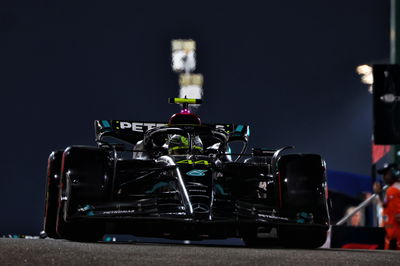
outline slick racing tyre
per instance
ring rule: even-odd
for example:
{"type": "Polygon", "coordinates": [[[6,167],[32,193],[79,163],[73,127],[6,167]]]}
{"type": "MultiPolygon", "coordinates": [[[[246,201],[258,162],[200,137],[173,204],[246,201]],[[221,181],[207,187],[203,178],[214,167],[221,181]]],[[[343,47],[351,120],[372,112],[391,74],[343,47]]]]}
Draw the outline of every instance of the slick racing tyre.
{"type": "Polygon", "coordinates": [[[281,203],[282,215],[296,221],[300,225],[292,228],[288,227],[284,227],[279,230],[279,236],[282,240],[285,246],[304,248],[315,248],[320,246],[325,242],[329,225],[329,217],[326,188],[326,174],[324,162],[319,155],[309,154],[294,154],[282,156],[278,162],[279,180],[281,188],[281,203]]]}
{"type": "Polygon", "coordinates": [[[75,241],[94,242],[100,240],[104,234],[105,224],[102,222],[94,222],[87,219],[91,214],[87,212],[80,213],[79,211],[85,206],[106,201],[110,194],[110,185],[112,174],[107,155],[105,151],[95,147],[72,146],[65,150],[63,156],[63,166],[61,184],[62,200],[58,211],[57,228],[57,233],[63,238],[75,241]]]}
{"type": "Polygon", "coordinates": [[[59,184],[61,172],[61,162],[63,151],[53,151],[50,155],[48,160],[47,175],[46,184],[45,205],[44,226],[44,230],[47,236],[51,238],[59,238],[56,232],[56,225],[59,196],[59,184]]]}

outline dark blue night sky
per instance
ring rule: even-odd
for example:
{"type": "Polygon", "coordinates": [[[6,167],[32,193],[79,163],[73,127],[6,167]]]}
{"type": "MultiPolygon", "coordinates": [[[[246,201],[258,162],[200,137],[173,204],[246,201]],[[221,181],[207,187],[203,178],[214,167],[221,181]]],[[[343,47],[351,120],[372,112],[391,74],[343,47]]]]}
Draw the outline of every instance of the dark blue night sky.
{"type": "Polygon", "coordinates": [[[167,98],[178,95],[178,80],[170,65],[170,40],[176,38],[191,38],[197,41],[197,71],[205,76],[204,91],[204,104],[199,111],[203,121],[251,124],[251,147],[277,148],[286,145],[295,145],[298,152],[320,153],[326,159],[329,169],[366,175],[370,173],[370,144],[372,129],[372,98],[355,71],[356,66],[366,63],[385,63],[389,57],[389,1],[362,0],[346,1],[223,1],[46,1],[27,1],[23,5],[0,3],[0,51],[1,125],[0,233],[36,233],[41,230],[47,157],[52,150],[64,148],[72,144],[94,144],[93,119],[120,119],[166,121],[177,108],[167,104],[167,98]]]}

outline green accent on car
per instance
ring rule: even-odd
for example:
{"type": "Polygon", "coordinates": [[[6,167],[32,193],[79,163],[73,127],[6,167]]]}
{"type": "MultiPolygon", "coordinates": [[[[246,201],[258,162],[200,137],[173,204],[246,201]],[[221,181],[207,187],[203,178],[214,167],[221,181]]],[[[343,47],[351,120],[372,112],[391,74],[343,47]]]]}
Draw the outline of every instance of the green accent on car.
{"type": "Polygon", "coordinates": [[[168,184],[167,182],[159,182],[155,184],[151,190],[148,190],[144,193],[152,193],[156,191],[156,190],[169,185],[168,184]]]}
{"type": "Polygon", "coordinates": [[[102,123],[104,127],[109,128],[111,127],[110,123],[106,120],[102,120],[102,123]]]}
{"type": "Polygon", "coordinates": [[[174,103],[181,104],[185,103],[190,104],[200,104],[201,102],[201,100],[199,99],[181,98],[171,98],[170,101],[170,103],[174,103]]]}
{"type": "Polygon", "coordinates": [[[243,125],[238,125],[235,130],[235,132],[241,132],[243,129],[243,125]]]}
{"type": "Polygon", "coordinates": [[[221,195],[225,195],[225,196],[229,194],[225,192],[223,188],[220,184],[216,184],[215,187],[216,191],[220,193],[221,195]]]}
{"type": "Polygon", "coordinates": [[[208,170],[194,169],[186,173],[187,175],[192,176],[205,176],[205,172],[209,171],[208,170]]]}

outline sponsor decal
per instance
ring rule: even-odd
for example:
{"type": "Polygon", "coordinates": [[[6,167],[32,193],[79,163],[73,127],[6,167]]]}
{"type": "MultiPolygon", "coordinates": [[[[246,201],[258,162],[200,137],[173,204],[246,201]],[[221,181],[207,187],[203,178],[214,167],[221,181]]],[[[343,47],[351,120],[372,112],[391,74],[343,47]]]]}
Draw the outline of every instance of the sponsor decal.
{"type": "Polygon", "coordinates": [[[196,213],[207,213],[209,212],[209,208],[206,204],[200,203],[194,203],[196,204],[192,204],[193,210],[196,213]]]}
{"type": "Polygon", "coordinates": [[[129,130],[131,130],[135,132],[145,132],[150,129],[157,127],[159,127],[165,125],[165,123],[152,123],[140,122],[120,121],[115,121],[116,124],[115,125],[116,129],[129,130]]]}
{"type": "Polygon", "coordinates": [[[261,214],[257,214],[258,216],[263,218],[276,220],[289,221],[289,219],[285,217],[281,217],[273,215],[261,214]]]}
{"type": "Polygon", "coordinates": [[[187,175],[192,176],[205,176],[205,173],[207,170],[194,169],[186,173],[187,175]]]}
{"type": "Polygon", "coordinates": [[[131,214],[135,213],[135,210],[115,210],[111,211],[103,211],[100,213],[104,215],[121,214],[131,214]]]}
{"type": "Polygon", "coordinates": [[[208,161],[204,160],[195,161],[189,160],[182,160],[175,163],[180,164],[200,164],[209,165],[210,163],[208,161]]]}

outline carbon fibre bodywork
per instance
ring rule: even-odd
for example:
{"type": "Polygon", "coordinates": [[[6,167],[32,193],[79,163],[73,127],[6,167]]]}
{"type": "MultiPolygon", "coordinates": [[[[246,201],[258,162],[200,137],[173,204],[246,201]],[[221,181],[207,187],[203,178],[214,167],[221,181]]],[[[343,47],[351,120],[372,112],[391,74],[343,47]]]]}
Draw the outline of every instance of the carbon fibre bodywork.
{"type": "MultiPolygon", "coordinates": [[[[249,246],[271,238],[287,239],[289,234],[287,229],[308,230],[306,235],[317,237],[313,232],[317,230],[318,240],[307,246],[313,247],[320,246],[325,239],[329,224],[329,215],[327,202],[326,173],[325,164],[319,155],[307,154],[282,155],[282,150],[268,150],[256,149],[241,162],[239,157],[246,155],[242,149],[236,161],[231,158],[232,153],[227,153],[231,141],[241,141],[247,144],[249,130],[247,125],[234,125],[170,126],[159,123],[148,123],[125,121],[97,120],[95,124],[98,147],[72,146],[62,152],[58,152],[57,162],[62,161],[59,171],[59,180],[56,186],[48,184],[48,194],[46,206],[50,204],[53,211],[46,211],[45,224],[46,231],[50,231],[54,226],[59,237],[75,240],[82,240],[78,235],[83,235],[94,225],[101,225],[102,233],[125,233],[143,236],[164,237],[179,239],[194,239],[242,237],[249,246]],[[193,134],[201,137],[205,147],[215,147],[211,149],[205,148],[201,154],[195,154],[189,150],[188,154],[178,155],[168,154],[161,144],[166,137],[176,133],[187,134],[189,140],[193,134]],[[122,140],[136,146],[130,150],[123,145],[104,141],[106,136],[122,140]],[[132,158],[121,158],[120,152],[132,152],[132,158]],[[55,193],[59,204],[53,202],[55,193]],[[48,219],[52,212],[56,218],[48,219]],[[55,226],[51,225],[53,220],[57,220],[55,226]]],[[[50,181],[54,175],[53,171],[48,177],[50,181]]]]}

